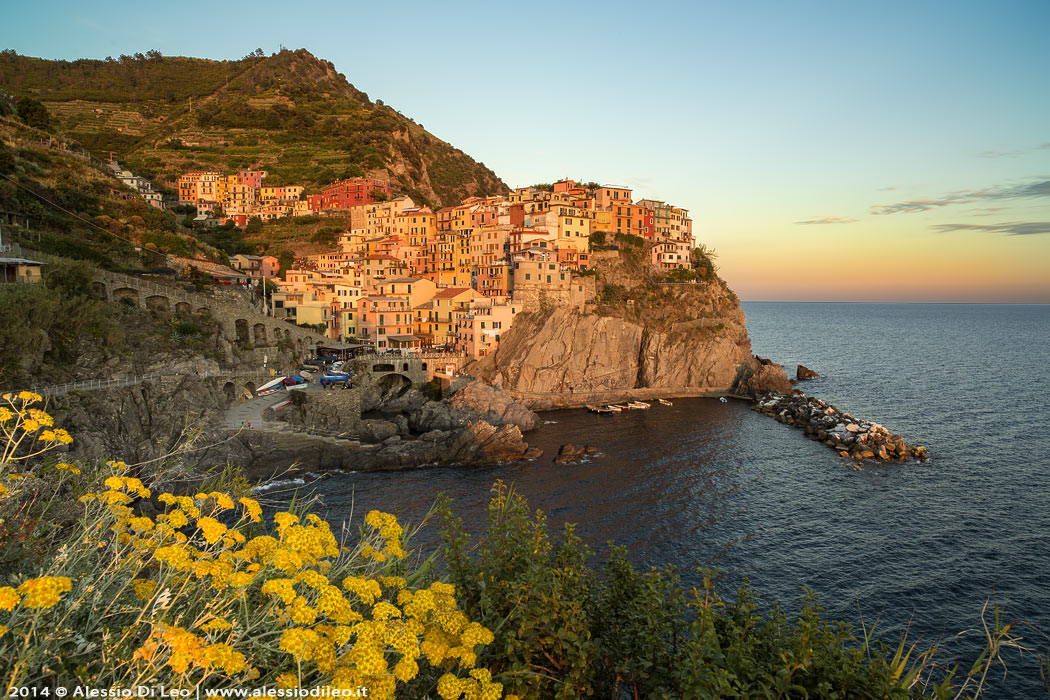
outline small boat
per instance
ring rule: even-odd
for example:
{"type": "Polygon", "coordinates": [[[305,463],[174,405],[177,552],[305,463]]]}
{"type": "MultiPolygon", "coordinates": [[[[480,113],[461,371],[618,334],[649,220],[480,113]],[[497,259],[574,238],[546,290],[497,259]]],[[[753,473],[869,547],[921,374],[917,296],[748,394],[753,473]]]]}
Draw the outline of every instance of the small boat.
{"type": "Polygon", "coordinates": [[[721,403],[726,403],[728,402],[726,397],[720,397],[719,399],[721,403]]]}
{"type": "Polygon", "coordinates": [[[623,410],[620,406],[612,405],[607,405],[602,407],[613,413],[618,413],[623,410]]]}
{"type": "Polygon", "coordinates": [[[658,398],[657,401],[662,405],[667,406],[671,406],[673,405],[671,401],[662,398],[658,398]]]}
{"type": "Polygon", "coordinates": [[[279,411],[291,405],[291,401],[285,400],[274,404],[269,407],[275,412],[279,411]]]}
{"type": "Polygon", "coordinates": [[[273,380],[260,387],[256,391],[256,396],[262,396],[267,395],[275,392],[284,386],[283,382],[287,378],[284,376],[276,378],[273,380]]]}
{"type": "Polygon", "coordinates": [[[617,411],[629,410],[631,406],[627,405],[622,405],[610,404],[608,407],[617,411]]]}
{"type": "Polygon", "coordinates": [[[650,409],[650,404],[645,402],[639,401],[632,401],[627,404],[630,409],[650,409]]]}
{"type": "Polygon", "coordinates": [[[588,411],[599,414],[606,415],[620,412],[619,409],[614,409],[607,406],[603,407],[588,405],[587,407],[588,411]]]}

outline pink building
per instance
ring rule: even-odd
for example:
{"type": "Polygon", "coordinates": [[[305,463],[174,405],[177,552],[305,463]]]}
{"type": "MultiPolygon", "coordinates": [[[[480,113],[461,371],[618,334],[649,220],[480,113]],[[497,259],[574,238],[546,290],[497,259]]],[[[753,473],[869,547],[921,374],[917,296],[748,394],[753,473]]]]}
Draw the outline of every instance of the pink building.
{"type": "Polygon", "coordinates": [[[691,267],[690,254],[690,243],[683,241],[668,240],[658,243],[651,249],[651,264],[655,267],[666,270],[671,270],[681,268],[687,268],[691,267]]]}
{"type": "Polygon", "coordinates": [[[505,297],[486,297],[473,300],[470,308],[467,312],[459,314],[456,320],[455,339],[456,350],[466,353],[469,357],[478,358],[483,357],[495,351],[503,334],[511,327],[515,317],[521,310],[521,305],[512,303],[505,297]]]}

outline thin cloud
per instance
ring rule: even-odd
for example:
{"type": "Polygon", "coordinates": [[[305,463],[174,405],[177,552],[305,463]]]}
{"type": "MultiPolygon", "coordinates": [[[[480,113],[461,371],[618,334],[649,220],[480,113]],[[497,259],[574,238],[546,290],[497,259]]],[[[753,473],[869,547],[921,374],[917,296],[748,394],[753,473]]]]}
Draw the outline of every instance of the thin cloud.
{"type": "Polygon", "coordinates": [[[1013,236],[1026,235],[1050,234],[1050,222],[1010,222],[1006,223],[984,225],[978,224],[943,224],[931,226],[936,230],[942,232],[965,231],[975,231],[995,233],[1000,233],[1013,236]]]}
{"type": "Polygon", "coordinates": [[[1046,142],[1048,143],[1044,143],[1037,147],[1037,149],[1044,150],[1050,150],[1050,142],[1046,142]]]}
{"type": "Polygon", "coordinates": [[[985,207],[981,208],[976,208],[969,211],[974,216],[982,217],[985,216],[990,216],[1004,210],[1006,207],[985,207]]]}
{"type": "Polygon", "coordinates": [[[880,215],[921,212],[956,204],[963,204],[989,200],[1041,197],[1050,197],[1050,179],[1021,185],[1002,186],[977,190],[966,190],[949,193],[933,199],[917,199],[885,205],[873,205],[870,209],[871,214],[880,215]]]}
{"type": "Polygon", "coordinates": [[[894,191],[899,189],[899,187],[897,186],[887,186],[885,187],[879,188],[878,191],[894,191]]]}
{"type": "Polygon", "coordinates": [[[821,217],[807,220],[794,222],[795,224],[802,225],[813,225],[836,224],[848,224],[857,222],[859,219],[842,217],[821,217]]]}
{"type": "Polygon", "coordinates": [[[984,158],[1016,157],[1021,155],[1021,151],[1010,151],[988,150],[978,154],[979,157],[984,158]]]}

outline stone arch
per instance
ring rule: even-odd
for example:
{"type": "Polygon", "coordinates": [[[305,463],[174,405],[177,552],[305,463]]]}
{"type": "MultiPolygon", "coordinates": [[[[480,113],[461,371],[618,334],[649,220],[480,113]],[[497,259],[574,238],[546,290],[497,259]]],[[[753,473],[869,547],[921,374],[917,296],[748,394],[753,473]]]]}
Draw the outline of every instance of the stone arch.
{"type": "Polygon", "coordinates": [[[191,311],[191,305],[186,302],[177,302],[175,305],[175,312],[180,316],[186,317],[190,315],[191,311]]]}
{"type": "Polygon", "coordinates": [[[268,344],[266,326],[262,323],[255,323],[252,328],[254,344],[255,347],[266,347],[268,344]]]}
{"type": "Polygon", "coordinates": [[[409,364],[406,362],[404,362],[402,367],[402,371],[407,372],[409,371],[409,364]]]}
{"type": "Polygon", "coordinates": [[[120,287],[113,290],[112,294],[112,298],[127,305],[138,306],[139,293],[136,289],[129,287],[120,287]]]}
{"type": "Polygon", "coordinates": [[[421,366],[422,370],[425,371],[426,371],[428,367],[426,362],[423,362],[421,366]]]}
{"type": "Polygon", "coordinates": [[[241,318],[235,320],[235,327],[236,343],[242,347],[250,347],[251,343],[249,335],[249,327],[246,319],[241,318]]]}
{"type": "Polygon", "coordinates": [[[105,283],[99,281],[95,281],[91,283],[91,291],[99,298],[104,300],[108,298],[107,289],[105,283]]]}
{"type": "Polygon", "coordinates": [[[244,388],[250,395],[255,396],[257,387],[253,381],[249,381],[245,383],[244,388]]]}
{"type": "Polygon", "coordinates": [[[211,313],[209,307],[200,307],[196,309],[196,314],[200,316],[210,316],[211,313]]]}
{"type": "Polygon", "coordinates": [[[236,385],[231,381],[227,381],[224,385],[222,389],[227,401],[227,404],[232,404],[236,398],[237,392],[236,385]]]}
{"type": "Polygon", "coordinates": [[[148,310],[155,311],[162,311],[166,312],[170,310],[169,301],[167,297],[160,295],[151,295],[145,298],[145,306],[148,310]]]}
{"type": "Polygon", "coordinates": [[[372,373],[396,372],[396,368],[394,364],[386,363],[377,363],[372,366],[372,373]]]}
{"type": "Polygon", "coordinates": [[[384,395],[388,397],[399,397],[405,394],[412,386],[412,382],[410,378],[400,373],[393,372],[384,375],[377,380],[377,386],[384,395]]]}

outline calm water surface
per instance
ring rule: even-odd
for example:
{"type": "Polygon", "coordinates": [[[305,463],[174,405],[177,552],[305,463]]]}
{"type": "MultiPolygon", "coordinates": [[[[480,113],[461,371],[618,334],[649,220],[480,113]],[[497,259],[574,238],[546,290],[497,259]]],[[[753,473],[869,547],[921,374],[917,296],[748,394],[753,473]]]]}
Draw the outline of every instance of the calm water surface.
{"type": "MultiPolygon", "coordinates": [[[[564,442],[599,446],[602,457],[580,465],[552,465],[549,456],[534,463],[482,468],[432,468],[399,473],[341,475],[315,484],[335,524],[351,512],[380,508],[418,522],[440,490],[452,496],[467,523],[480,528],[491,485],[498,477],[512,484],[555,522],[578,522],[578,533],[599,552],[608,540],[628,545],[639,563],[717,566],[735,579],[749,578],[762,597],[797,606],[805,587],[816,591],[832,616],[852,622],[878,620],[883,638],[891,641],[904,628],[932,643],[978,625],[981,606],[991,596],[1004,607],[1006,619],[1027,620],[1050,633],[1050,306],[745,303],[754,351],[784,364],[790,373],[800,361],[824,376],[804,384],[805,391],[903,434],[910,444],[927,444],[933,459],[924,464],[869,466],[854,472],[833,451],[737,402],[695,399],[609,417],[571,410],[543,414],[546,423],[527,438],[551,454],[564,442]]],[[[991,697],[1031,697],[1041,693],[1037,662],[1032,656],[1014,663],[991,697]]],[[[965,638],[947,645],[952,652],[973,659],[977,649],[965,638]]],[[[1045,651],[1050,642],[1030,632],[1025,638],[1045,651]]]]}

